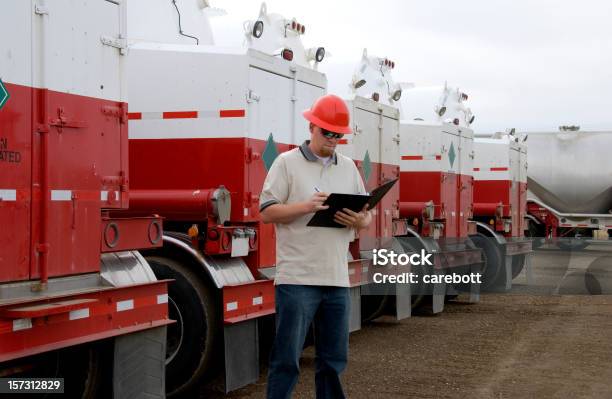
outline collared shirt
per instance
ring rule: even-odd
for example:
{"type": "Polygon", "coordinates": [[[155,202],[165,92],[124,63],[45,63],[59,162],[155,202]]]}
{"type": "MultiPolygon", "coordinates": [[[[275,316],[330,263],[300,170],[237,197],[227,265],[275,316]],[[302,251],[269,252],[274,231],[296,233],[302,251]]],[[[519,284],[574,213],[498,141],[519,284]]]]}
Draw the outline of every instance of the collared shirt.
{"type": "MultiPolygon", "coordinates": [[[[275,284],[293,284],[349,287],[349,281],[347,263],[348,246],[355,236],[354,229],[340,228],[311,227],[306,225],[314,213],[310,213],[300,217],[289,223],[276,224],[276,246],[277,258],[275,284]]],[[[267,175],[260,197],[260,211],[274,204],[287,204],[308,201],[317,190],[328,193],[365,194],[365,188],[358,170],[353,160],[341,154],[334,153],[328,163],[324,165],[310,149],[307,141],[299,147],[281,154],[276,158],[267,175]]]]}

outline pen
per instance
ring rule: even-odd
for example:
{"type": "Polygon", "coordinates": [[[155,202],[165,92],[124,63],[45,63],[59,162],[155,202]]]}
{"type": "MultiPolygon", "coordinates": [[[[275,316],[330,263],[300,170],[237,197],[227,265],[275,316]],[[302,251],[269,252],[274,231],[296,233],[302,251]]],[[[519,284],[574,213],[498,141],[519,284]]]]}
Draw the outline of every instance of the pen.
{"type": "Polygon", "coordinates": [[[321,192],[321,190],[316,186],[314,186],[314,190],[317,192],[321,192]]]}

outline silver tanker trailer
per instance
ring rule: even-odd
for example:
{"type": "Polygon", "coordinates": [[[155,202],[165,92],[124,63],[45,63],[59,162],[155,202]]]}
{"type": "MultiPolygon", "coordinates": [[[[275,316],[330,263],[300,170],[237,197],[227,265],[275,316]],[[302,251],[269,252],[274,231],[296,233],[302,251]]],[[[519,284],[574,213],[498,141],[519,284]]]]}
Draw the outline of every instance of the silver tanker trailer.
{"type": "Polygon", "coordinates": [[[612,158],[610,154],[612,147],[612,131],[583,131],[577,126],[561,126],[558,131],[523,133],[529,144],[528,159],[528,214],[530,235],[550,239],[563,249],[582,249],[588,245],[586,238],[608,238],[612,225],[612,158]]]}

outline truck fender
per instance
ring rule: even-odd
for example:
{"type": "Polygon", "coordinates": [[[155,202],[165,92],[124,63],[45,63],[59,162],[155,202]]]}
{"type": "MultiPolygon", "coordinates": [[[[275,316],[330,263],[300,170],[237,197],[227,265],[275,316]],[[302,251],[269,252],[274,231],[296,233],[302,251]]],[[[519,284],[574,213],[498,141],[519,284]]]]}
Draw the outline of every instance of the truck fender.
{"type": "Polygon", "coordinates": [[[505,237],[500,234],[496,233],[490,226],[484,223],[480,222],[476,222],[477,226],[482,232],[488,236],[493,237],[500,246],[504,246],[506,243],[505,237]]]}

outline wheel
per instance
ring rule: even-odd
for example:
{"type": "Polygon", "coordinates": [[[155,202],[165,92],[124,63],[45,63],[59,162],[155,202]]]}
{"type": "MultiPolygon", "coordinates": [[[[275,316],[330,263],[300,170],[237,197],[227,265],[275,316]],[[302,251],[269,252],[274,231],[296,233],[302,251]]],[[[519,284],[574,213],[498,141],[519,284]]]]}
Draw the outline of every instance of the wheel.
{"type": "Polygon", "coordinates": [[[213,371],[213,359],[217,349],[219,318],[217,300],[211,291],[201,278],[186,266],[174,260],[166,258],[153,256],[146,258],[158,279],[175,279],[168,287],[168,303],[169,317],[177,322],[168,326],[167,333],[166,376],[166,390],[169,396],[179,395],[188,392],[198,384],[203,377],[208,377],[213,371]]]}
{"type": "Polygon", "coordinates": [[[522,253],[522,255],[513,256],[512,259],[512,277],[513,279],[517,277],[522,271],[524,267],[526,259],[526,255],[522,253]]]}
{"type": "MultiPolygon", "coordinates": [[[[0,372],[9,372],[6,376],[13,378],[64,378],[64,397],[87,399],[93,399],[104,398],[112,396],[111,381],[112,376],[108,371],[112,366],[112,341],[105,340],[98,342],[79,345],[11,361],[4,364],[0,368],[0,372]]],[[[15,396],[9,395],[1,396],[9,398],[27,396],[15,394],[15,396]]]]}
{"type": "Polygon", "coordinates": [[[525,232],[525,236],[532,239],[532,249],[536,249],[542,246],[544,242],[544,232],[542,228],[535,223],[529,220],[528,228],[525,232]]]}
{"type": "Polygon", "coordinates": [[[71,397],[93,399],[103,397],[101,390],[105,379],[104,374],[102,348],[100,345],[90,344],[65,349],[58,352],[57,377],[63,377],[65,381],[72,381],[66,385],[65,395],[71,397]]]}
{"type": "Polygon", "coordinates": [[[486,289],[498,284],[504,278],[503,271],[502,256],[499,248],[492,237],[488,237],[481,233],[478,233],[470,237],[475,246],[483,250],[484,260],[484,264],[482,272],[482,288],[486,289]]]}
{"type": "Polygon", "coordinates": [[[362,323],[366,323],[371,321],[383,315],[389,301],[389,295],[363,295],[361,298],[361,319],[362,323]]]}

